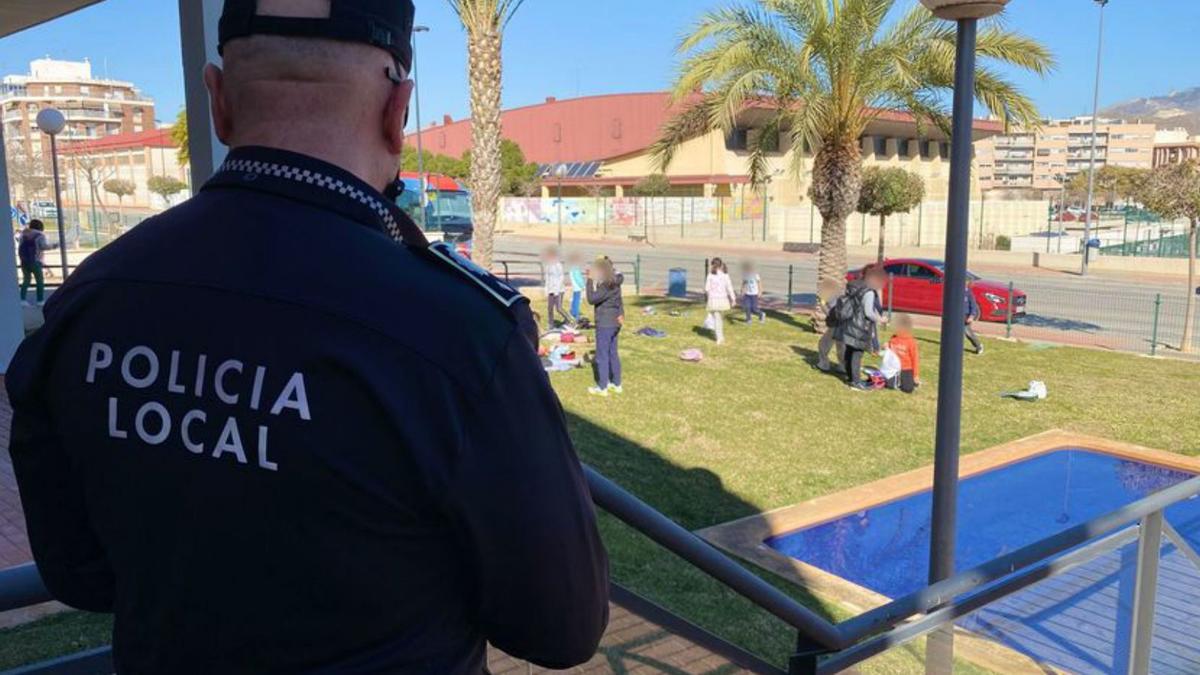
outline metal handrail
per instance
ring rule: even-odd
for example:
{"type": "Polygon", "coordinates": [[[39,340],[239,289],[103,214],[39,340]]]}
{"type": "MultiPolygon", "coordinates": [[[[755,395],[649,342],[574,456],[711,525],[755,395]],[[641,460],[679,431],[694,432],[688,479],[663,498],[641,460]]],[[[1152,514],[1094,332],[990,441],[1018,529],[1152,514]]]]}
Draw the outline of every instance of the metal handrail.
{"type": "MultiPolygon", "coordinates": [[[[801,638],[815,644],[816,651],[808,656],[806,672],[832,673],[851,666],[895,646],[921,636],[1037,582],[1066,571],[1131,541],[1130,525],[1161,518],[1166,507],[1200,494],[1200,476],[1167,488],[1121,508],[1044,539],[840,623],[832,624],[596,471],[585,464],[584,472],[595,504],[672,553],[799,631],[801,638]],[[895,627],[910,618],[924,612],[924,616],[895,627]]],[[[0,570],[0,613],[53,600],[33,563],[0,570]]],[[[1162,534],[1173,541],[1179,535],[1163,522],[1162,534]]]]}
{"type": "Polygon", "coordinates": [[[593,500],[597,505],[647,537],[765,610],[802,632],[823,646],[834,650],[849,646],[837,627],[729,558],[707,542],[668,518],[593,469],[585,465],[584,469],[593,500]]]}

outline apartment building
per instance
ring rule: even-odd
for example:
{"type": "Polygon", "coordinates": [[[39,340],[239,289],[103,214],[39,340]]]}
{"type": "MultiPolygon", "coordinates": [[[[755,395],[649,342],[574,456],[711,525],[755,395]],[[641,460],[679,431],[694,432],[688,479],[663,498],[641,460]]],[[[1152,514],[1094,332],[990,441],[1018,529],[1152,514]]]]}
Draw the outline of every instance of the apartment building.
{"type": "Polygon", "coordinates": [[[1200,161],[1200,135],[1191,135],[1187,129],[1182,128],[1160,130],[1156,133],[1155,140],[1153,166],[1157,167],[1191,161],[1200,161]]]}
{"type": "MultiPolygon", "coordinates": [[[[1059,189],[1061,182],[1087,170],[1091,161],[1092,117],[1080,117],[1067,120],[1049,120],[1037,131],[1018,131],[981,140],[975,143],[976,169],[981,189],[1021,192],[1054,191],[1059,189]]],[[[1153,123],[1131,122],[1122,120],[1098,119],[1096,133],[1096,167],[1113,166],[1150,169],[1154,164],[1156,127],[1153,123]]]]}
{"type": "MultiPolygon", "coordinates": [[[[155,129],[155,110],[153,101],[142,94],[132,83],[95,77],[90,62],[61,61],[47,58],[31,61],[28,75],[8,75],[0,81],[0,111],[4,126],[4,144],[10,160],[27,159],[33,165],[41,164],[50,173],[50,139],[36,128],[36,117],[43,108],[54,107],[63,112],[68,125],[59,137],[60,143],[95,140],[119,134],[134,134],[155,129]]],[[[33,195],[16,195],[15,199],[29,199],[33,195]]]]}

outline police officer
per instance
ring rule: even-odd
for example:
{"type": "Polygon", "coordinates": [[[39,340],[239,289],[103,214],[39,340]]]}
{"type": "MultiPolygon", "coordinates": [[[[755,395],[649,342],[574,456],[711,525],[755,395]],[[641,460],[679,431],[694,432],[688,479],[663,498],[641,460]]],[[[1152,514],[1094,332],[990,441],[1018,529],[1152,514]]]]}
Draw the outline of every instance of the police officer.
{"type": "Polygon", "coordinates": [[[548,667],[569,667],[591,658],[607,620],[607,564],[586,485],[559,404],[519,323],[527,304],[515,291],[425,239],[382,190],[396,177],[409,95],[410,37],[414,8],[408,0],[227,0],[219,29],[225,69],[206,68],[215,131],[232,152],[195,198],[139,226],[83,264],[46,307],[46,325],[22,345],[6,380],[14,410],[11,450],[36,563],[53,596],[75,608],[115,614],[114,659],[121,673],[256,672],[480,673],[484,670],[486,640],[517,657],[548,667]]]}

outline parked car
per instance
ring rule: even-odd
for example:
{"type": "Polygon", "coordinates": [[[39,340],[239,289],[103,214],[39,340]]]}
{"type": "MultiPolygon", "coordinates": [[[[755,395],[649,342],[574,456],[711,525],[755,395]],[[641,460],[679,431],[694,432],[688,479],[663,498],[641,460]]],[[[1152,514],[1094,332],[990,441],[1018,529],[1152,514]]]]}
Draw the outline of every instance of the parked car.
{"type": "MultiPolygon", "coordinates": [[[[942,312],[944,264],[941,260],[925,259],[889,259],[884,261],[884,268],[891,278],[890,284],[894,297],[890,303],[894,310],[910,313],[929,314],[940,316],[942,312]]],[[[971,289],[980,307],[982,321],[1005,322],[1008,316],[1009,288],[1007,283],[986,280],[968,271],[968,278],[973,281],[971,289]]],[[[1027,294],[1014,288],[1012,292],[1012,315],[1015,321],[1026,314],[1027,294]]],[[[860,278],[861,272],[856,270],[847,274],[847,280],[852,281],[860,278]]],[[[887,307],[890,292],[885,288],[882,301],[887,307]]]]}

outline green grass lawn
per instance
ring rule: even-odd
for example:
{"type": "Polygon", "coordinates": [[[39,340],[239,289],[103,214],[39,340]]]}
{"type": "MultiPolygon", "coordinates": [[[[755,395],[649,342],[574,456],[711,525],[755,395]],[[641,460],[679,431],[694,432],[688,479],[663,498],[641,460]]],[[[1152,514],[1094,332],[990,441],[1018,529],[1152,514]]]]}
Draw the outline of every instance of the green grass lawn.
{"type": "MultiPolygon", "coordinates": [[[[856,393],[811,366],[817,339],[805,319],[776,314],[764,325],[731,322],[726,329],[728,344],[719,347],[697,329],[703,317],[701,306],[648,300],[659,312],[647,317],[632,302],[622,343],[626,394],[605,398],[589,397],[590,369],[552,375],[582,459],[688,528],[693,530],[844,489],[931,463],[935,420],[938,346],[935,334],[920,333],[925,386],[911,397],[894,392],[856,393]],[[708,358],[698,365],[678,361],[678,351],[699,346],[708,358]],[[645,324],[667,330],[669,337],[658,340],[634,336],[633,331],[645,324]],[[682,318],[666,315],[672,307],[684,311],[682,318]]],[[[1026,345],[986,339],[986,355],[966,357],[962,450],[970,453],[1055,427],[1190,454],[1200,454],[1200,417],[1195,414],[1200,365],[1082,349],[1026,345]],[[1023,388],[1032,378],[1047,382],[1050,399],[1033,404],[1000,400],[1000,391],[1023,388]]],[[[725,637],[782,665],[794,644],[793,632],[610,517],[601,517],[615,580],[725,637]]],[[[0,634],[0,654],[8,657],[15,643],[34,642],[38,657],[79,648],[104,625],[91,617],[69,614],[44,630],[37,624],[0,634]]],[[[918,644],[879,658],[863,670],[884,673],[921,672],[918,644]]],[[[773,578],[776,584],[834,619],[847,618],[844,609],[826,605],[773,578]]]]}

